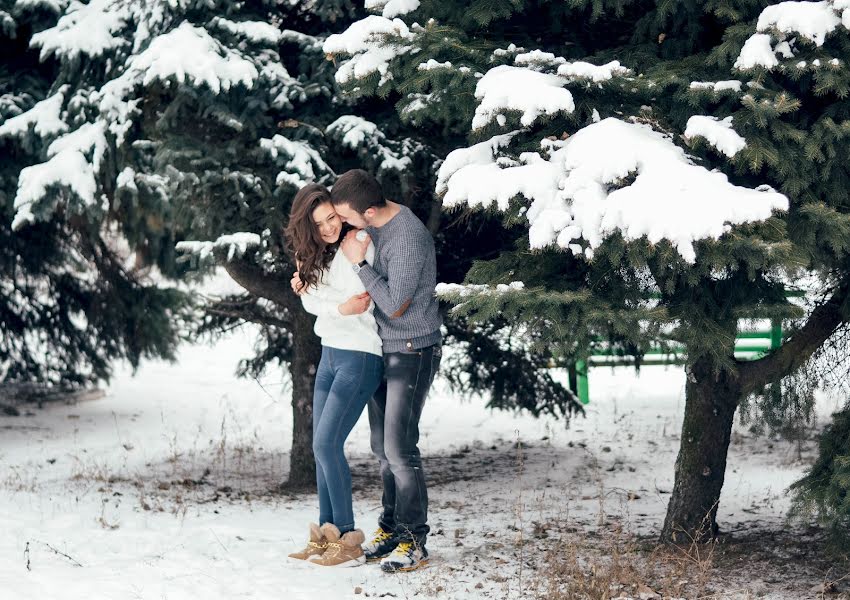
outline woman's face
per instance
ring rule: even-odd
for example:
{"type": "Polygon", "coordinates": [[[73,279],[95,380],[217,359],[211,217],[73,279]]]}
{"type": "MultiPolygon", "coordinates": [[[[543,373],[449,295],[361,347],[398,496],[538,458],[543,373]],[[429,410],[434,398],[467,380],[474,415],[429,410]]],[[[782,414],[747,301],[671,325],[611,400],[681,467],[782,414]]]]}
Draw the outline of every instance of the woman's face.
{"type": "Polygon", "coordinates": [[[322,239],[328,244],[332,244],[338,241],[342,227],[342,221],[335,211],[332,203],[328,202],[324,202],[315,208],[312,213],[312,219],[319,232],[322,239]]]}

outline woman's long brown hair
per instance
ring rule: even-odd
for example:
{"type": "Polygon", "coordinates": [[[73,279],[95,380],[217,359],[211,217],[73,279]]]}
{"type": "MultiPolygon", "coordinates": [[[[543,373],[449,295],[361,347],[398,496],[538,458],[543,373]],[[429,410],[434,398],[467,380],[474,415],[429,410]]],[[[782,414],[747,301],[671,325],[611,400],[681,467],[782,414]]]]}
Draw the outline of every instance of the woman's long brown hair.
{"type": "Polygon", "coordinates": [[[321,272],[329,266],[339,244],[328,244],[323,240],[313,219],[313,212],[319,205],[331,201],[329,192],[325,186],[317,183],[310,183],[301,188],[297,193],[293,201],[287,226],[285,230],[288,251],[295,260],[302,283],[301,290],[316,285],[320,278],[321,272]]]}

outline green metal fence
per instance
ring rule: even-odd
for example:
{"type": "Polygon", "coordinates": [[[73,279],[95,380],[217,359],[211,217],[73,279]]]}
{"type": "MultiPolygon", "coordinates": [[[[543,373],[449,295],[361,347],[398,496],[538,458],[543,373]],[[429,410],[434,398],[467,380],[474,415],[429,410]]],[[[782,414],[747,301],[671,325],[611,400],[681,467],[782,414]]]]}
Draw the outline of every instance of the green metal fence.
{"type": "MultiPolygon", "coordinates": [[[[756,360],[780,347],[783,333],[781,320],[771,320],[771,328],[740,331],[736,338],[735,357],[741,360],[756,360]]],[[[587,405],[589,401],[589,389],[588,372],[590,367],[629,365],[635,362],[634,357],[623,355],[611,349],[599,348],[586,360],[577,361],[574,366],[575,372],[571,380],[571,388],[582,404],[587,405]]],[[[685,365],[687,356],[683,346],[674,343],[665,345],[658,344],[650,348],[641,360],[641,365],[685,365]]],[[[802,291],[790,290],[786,293],[787,297],[801,297],[805,295],[802,291]]]]}

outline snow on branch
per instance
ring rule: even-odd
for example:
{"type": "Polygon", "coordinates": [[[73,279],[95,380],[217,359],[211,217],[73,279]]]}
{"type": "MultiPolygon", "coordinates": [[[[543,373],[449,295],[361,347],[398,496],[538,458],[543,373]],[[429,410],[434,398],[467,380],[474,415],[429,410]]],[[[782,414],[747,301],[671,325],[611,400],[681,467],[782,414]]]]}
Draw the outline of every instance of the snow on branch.
{"type": "Polygon", "coordinates": [[[531,248],[542,248],[553,244],[589,258],[609,234],[619,232],[629,242],[645,237],[653,244],[667,239],[687,262],[695,262],[694,242],[703,239],[718,239],[735,225],[766,220],[776,210],[788,210],[788,199],[765,185],[755,190],[731,184],[723,173],[710,171],[693,163],[686,153],[666,136],[646,125],[609,118],[581,129],[564,142],[543,141],[551,150],[548,160],[536,153],[522,153],[519,164],[511,165],[494,156],[505,141],[491,141],[466,149],[466,153],[451,158],[455,165],[441,175],[446,191],[443,205],[449,207],[464,203],[473,206],[488,206],[494,203],[504,210],[511,198],[520,194],[531,202],[527,212],[531,248]]]}
{"type": "Polygon", "coordinates": [[[128,43],[122,37],[114,35],[125,27],[132,17],[129,3],[119,0],[92,0],[87,4],[74,0],[54,27],[49,28],[32,36],[31,43],[32,47],[41,47],[41,59],[44,60],[54,54],[64,60],[74,60],[81,54],[91,57],[97,57],[128,43]]]}
{"type": "Polygon", "coordinates": [[[69,149],[58,153],[46,162],[25,168],[20,172],[17,193],[14,203],[16,213],[11,227],[16,230],[39,219],[49,218],[58,200],[56,193],[47,194],[50,189],[58,186],[69,189],[87,206],[95,205],[97,185],[92,165],[81,152],[75,149],[69,149]],[[34,210],[37,204],[44,199],[52,200],[49,206],[43,206],[38,215],[34,210]]]}
{"type": "Polygon", "coordinates": [[[188,255],[197,257],[201,263],[207,264],[213,262],[217,250],[225,254],[227,261],[242,257],[250,249],[260,247],[261,243],[261,236],[255,233],[243,232],[238,232],[232,234],[222,235],[214,241],[184,241],[176,244],[176,250],[188,255]]]}
{"type": "Polygon", "coordinates": [[[818,47],[823,45],[827,36],[833,32],[842,24],[846,29],[850,29],[850,0],[823,0],[818,2],[788,1],[766,7],[759,16],[756,28],[757,32],[748,38],[734,64],[735,69],[746,71],[759,67],[769,70],[779,65],[778,54],[787,59],[794,58],[793,44],[800,38],[806,40],[818,47]],[[777,33],[779,40],[776,45],[772,46],[771,33],[777,33]]]}
{"type": "Polygon", "coordinates": [[[27,134],[32,126],[37,135],[42,138],[58,134],[68,130],[68,126],[61,117],[61,111],[69,86],[64,85],[53,95],[37,103],[29,110],[21,114],[6,120],[0,127],[0,137],[8,136],[21,137],[27,134]]]}
{"type": "Polygon", "coordinates": [[[270,153],[272,158],[282,164],[283,170],[278,174],[276,182],[279,185],[285,182],[299,188],[311,181],[315,181],[325,174],[332,173],[331,169],[325,162],[321,155],[314,147],[302,141],[294,141],[278,134],[271,138],[261,138],[260,143],[261,147],[270,153]]]}
{"type": "Polygon", "coordinates": [[[257,69],[253,63],[231,49],[225,47],[215,39],[203,28],[184,22],[178,27],[154,39],[146,50],[133,59],[127,71],[139,73],[142,84],[147,85],[157,80],[168,81],[173,78],[180,83],[186,83],[196,86],[206,85],[217,94],[239,84],[251,89],[259,76],[257,69]]]}
{"type": "Polygon", "coordinates": [[[542,114],[571,113],[576,109],[571,92],[563,87],[567,83],[566,79],[558,75],[542,73],[525,68],[504,65],[500,65],[488,71],[477,83],[475,93],[480,102],[475,111],[471,129],[476,130],[485,126],[494,119],[504,120],[503,112],[509,110],[523,112],[520,121],[524,126],[530,125],[542,114]]]}
{"type": "Polygon", "coordinates": [[[391,19],[414,11],[418,9],[420,5],[420,0],[365,0],[365,9],[372,11],[382,11],[382,16],[386,18],[391,19]]]}
{"type": "Polygon", "coordinates": [[[31,10],[41,8],[47,9],[57,14],[61,13],[69,3],[69,0],[16,0],[14,8],[15,12],[20,12],[24,10],[31,10]]]}
{"type": "Polygon", "coordinates": [[[740,70],[749,70],[759,66],[769,70],[778,65],[779,62],[773,49],[770,35],[761,33],[757,33],[747,39],[739,55],[734,63],[733,68],[740,70]]]}
{"type": "Polygon", "coordinates": [[[76,130],[61,137],[52,142],[47,150],[47,156],[52,157],[64,152],[76,151],[84,155],[92,153],[92,163],[95,172],[99,172],[102,161],[107,149],[107,142],[105,134],[107,125],[102,121],[97,121],[93,123],[85,123],[76,130]]]}
{"type": "Polygon", "coordinates": [[[823,46],[826,35],[832,32],[841,24],[841,20],[837,14],[832,1],[824,0],[819,2],[799,1],[792,1],[782,2],[765,8],[760,15],[757,22],[757,32],[767,32],[773,29],[786,34],[797,34],[811,41],[818,46],[823,46]]]}
{"type": "Polygon", "coordinates": [[[220,17],[214,17],[210,23],[212,26],[228,32],[229,33],[244,38],[253,43],[259,44],[274,45],[278,44],[282,37],[282,31],[273,25],[265,22],[257,21],[246,21],[236,22],[220,17]]]}
{"type": "Polygon", "coordinates": [[[849,30],[850,30],[850,0],[833,0],[833,8],[838,11],[841,11],[841,16],[843,26],[849,30]]]}
{"type": "Polygon", "coordinates": [[[375,139],[382,140],[386,139],[385,135],[380,130],[375,123],[354,115],[344,115],[326,127],[326,132],[340,138],[342,145],[355,150],[363,144],[369,139],[375,139]]]}
{"type": "Polygon", "coordinates": [[[536,49],[529,52],[521,53],[514,57],[514,63],[516,66],[533,67],[557,67],[566,63],[566,59],[549,52],[543,51],[536,49]]]}
{"type": "MultiPolygon", "coordinates": [[[[85,123],[76,130],[54,140],[47,148],[48,161],[25,168],[20,173],[14,207],[16,212],[13,222],[13,229],[18,229],[37,220],[45,220],[51,217],[60,198],[54,189],[58,187],[71,191],[82,203],[84,208],[96,205],[97,186],[95,176],[99,171],[107,149],[106,124],[100,120],[94,123],[85,123]]],[[[36,123],[36,131],[51,121],[48,117],[44,122],[36,123]]],[[[49,111],[36,111],[38,115],[47,112],[54,114],[49,111]]],[[[9,128],[15,131],[20,123],[9,128]]],[[[33,110],[18,117],[25,117],[33,110]]],[[[48,128],[53,130],[55,125],[48,128]]]]}
{"type": "Polygon", "coordinates": [[[509,284],[498,284],[495,286],[488,285],[468,284],[438,283],[435,290],[437,297],[467,298],[475,296],[499,294],[515,291],[521,291],[525,287],[523,282],[516,281],[509,284]]]}
{"type": "Polygon", "coordinates": [[[720,93],[725,91],[740,92],[742,88],[742,82],[739,80],[725,80],[727,81],[707,82],[697,81],[691,82],[689,88],[697,90],[709,90],[715,93],[720,93]]]}
{"type": "Polygon", "coordinates": [[[380,130],[376,124],[355,115],[344,115],[329,125],[326,129],[326,133],[332,138],[338,140],[341,145],[352,150],[369,152],[372,158],[378,159],[378,172],[395,171],[402,172],[412,168],[412,159],[403,152],[408,149],[404,144],[398,152],[392,148],[384,133],[380,130]]]}
{"type": "Polygon", "coordinates": [[[563,64],[558,67],[558,74],[573,80],[587,80],[597,83],[610,80],[617,76],[623,76],[627,75],[631,72],[629,68],[624,67],[617,61],[612,61],[604,65],[598,66],[590,63],[579,61],[563,64]]]}
{"type": "Polygon", "coordinates": [[[489,165],[493,163],[493,157],[499,148],[506,146],[517,132],[495,136],[489,140],[479,143],[467,148],[460,148],[450,152],[439,168],[436,186],[437,194],[442,195],[447,192],[449,179],[462,168],[471,165],[489,165]]]}
{"type": "Polygon", "coordinates": [[[356,79],[364,78],[376,72],[381,76],[379,86],[392,79],[392,75],[389,71],[389,64],[393,58],[408,51],[411,47],[403,42],[412,39],[412,35],[407,25],[400,19],[390,19],[375,15],[371,15],[363,19],[355,22],[342,33],[329,36],[322,47],[326,54],[332,56],[340,54],[350,56],[338,69],[335,76],[337,82],[344,84],[356,79]]]}
{"type": "Polygon", "coordinates": [[[746,140],[733,129],[731,115],[721,120],[716,117],[696,115],[689,118],[684,134],[684,138],[689,140],[698,137],[702,137],[718,150],[730,158],[734,157],[739,151],[746,147],[746,140]]]}

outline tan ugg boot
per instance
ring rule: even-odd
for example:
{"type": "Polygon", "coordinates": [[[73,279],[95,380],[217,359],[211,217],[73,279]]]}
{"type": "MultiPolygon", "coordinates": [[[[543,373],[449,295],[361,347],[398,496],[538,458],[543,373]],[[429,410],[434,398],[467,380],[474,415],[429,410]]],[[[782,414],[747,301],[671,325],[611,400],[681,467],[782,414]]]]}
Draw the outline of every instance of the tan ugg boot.
{"type": "Polygon", "coordinates": [[[316,523],[310,523],[309,527],[310,531],[310,537],[307,545],[303,550],[289,554],[290,558],[301,560],[308,560],[312,557],[318,557],[324,554],[327,550],[328,544],[324,534],[316,523]]]}
{"type": "Polygon", "coordinates": [[[354,530],[341,535],[337,527],[329,522],[321,526],[321,531],[324,535],[328,545],[327,549],[321,556],[312,558],[311,562],[317,565],[329,567],[352,567],[364,564],[366,560],[361,544],[366,540],[362,530],[354,530]]]}

